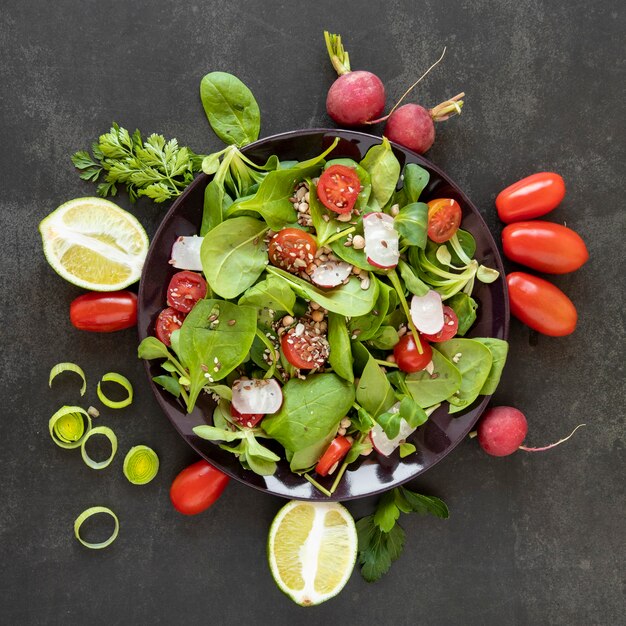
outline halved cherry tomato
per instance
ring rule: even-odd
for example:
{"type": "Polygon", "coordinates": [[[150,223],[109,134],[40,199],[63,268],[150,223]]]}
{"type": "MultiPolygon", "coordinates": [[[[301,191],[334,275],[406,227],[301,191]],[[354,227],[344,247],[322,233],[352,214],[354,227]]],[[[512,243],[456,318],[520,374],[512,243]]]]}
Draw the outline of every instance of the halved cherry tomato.
{"type": "Polygon", "coordinates": [[[436,243],[443,243],[449,240],[457,231],[461,223],[462,215],[462,211],[460,205],[455,200],[446,198],[432,200],[428,202],[428,237],[436,243]]]}
{"type": "Polygon", "coordinates": [[[252,428],[256,426],[263,418],[266,414],[243,414],[238,411],[231,404],[230,411],[232,417],[242,426],[252,428]]]}
{"type": "Polygon", "coordinates": [[[296,368],[309,370],[322,366],[326,361],[329,355],[329,347],[326,338],[321,335],[317,335],[306,325],[299,323],[295,327],[291,328],[282,335],[281,340],[281,349],[288,362],[296,368]],[[299,326],[304,326],[304,330],[300,332],[299,326]]]}
{"type": "Polygon", "coordinates": [[[361,189],[360,181],[354,169],[343,165],[332,165],[321,174],[317,186],[317,192],[319,199],[325,207],[339,214],[349,213],[353,209],[361,189]]]}
{"type": "Polygon", "coordinates": [[[409,372],[415,372],[423,370],[432,360],[432,347],[425,341],[421,341],[421,345],[423,350],[422,354],[419,353],[414,339],[411,332],[407,332],[399,341],[394,348],[394,352],[395,362],[402,371],[409,372]]]}
{"type": "Polygon", "coordinates": [[[589,259],[589,253],[583,240],[575,231],[560,224],[537,220],[533,221],[518,222],[507,226],[503,229],[502,236],[503,249],[506,256],[511,260],[545,273],[560,274],[571,272],[581,267],[589,259]]]}
{"type": "Polygon", "coordinates": [[[176,330],[180,329],[184,320],[186,315],[170,307],[169,307],[160,312],[155,324],[155,336],[168,347],[171,345],[171,334],[176,330]]]}
{"type": "Polygon", "coordinates": [[[495,201],[498,214],[502,222],[508,223],[535,218],[546,214],[558,206],[565,196],[565,184],[563,179],[560,175],[550,172],[540,172],[527,177],[511,185],[499,193],[495,201]]]}
{"type": "Polygon", "coordinates": [[[446,341],[452,338],[456,335],[458,328],[458,317],[451,307],[445,305],[443,306],[444,320],[444,325],[438,333],[434,334],[422,334],[423,338],[430,342],[441,342],[446,341]]]}
{"type": "Polygon", "coordinates": [[[352,445],[350,441],[344,436],[337,436],[331,443],[318,462],[315,468],[316,473],[322,476],[326,476],[333,471],[339,462],[346,456],[352,445]]]}
{"type": "Polygon", "coordinates": [[[273,265],[284,269],[288,271],[293,271],[297,272],[306,269],[314,260],[317,249],[317,245],[315,240],[308,232],[295,228],[284,228],[274,235],[271,240],[269,246],[269,258],[273,265]]]}
{"type": "Polygon", "coordinates": [[[170,498],[176,510],[186,515],[195,515],[209,508],[220,496],[229,482],[229,477],[225,474],[203,459],[180,471],[174,480],[170,489],[170,498]]]}
{"type": "Polygon", "coordinates": [[[201,275],[195,272],[185,270],[174,274],[170,281],[167,292],[167,304],[171,307],[183,313],[189,313],[193,307],[198,301],[206,296],[207,290],[207,283],[201,275]]]}
{"type": "Polygon", "coordinates": [[[521,272],[514,272],[507,275],[511,313],[526,325],[543,334],[551,336],[562,336],[571,334],[575,329],[577,321],[577,311],[570,299],[559,289],[551,283],[538,277],[521,272]]]}
{"type": "Polygon", "coordinates": [[[79,329],[94,332],[112,332],[125,329],[136,325],[137,319],[137,297],[134,293],[127,291],[118,291],[116,292],[98,293],[94,292],[85,294],[78,297],[70,304],[70,320],[73,326],[79,329]]]}

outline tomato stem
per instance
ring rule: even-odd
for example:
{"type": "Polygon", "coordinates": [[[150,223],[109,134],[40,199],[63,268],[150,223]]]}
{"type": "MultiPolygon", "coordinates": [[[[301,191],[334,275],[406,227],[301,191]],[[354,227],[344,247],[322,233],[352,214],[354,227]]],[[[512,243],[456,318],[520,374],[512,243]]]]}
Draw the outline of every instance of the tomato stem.
{"type": "Polygon", "coordinates": [[[388,275],[391,282],[399,297],[402,307],[407,318],[407,321],[415,342],[419,355],[423,354],[423,350],[419,336],[419,334],[412,320],[409,307],[407,302],[400,282],[395,269],[392,269],[388,275]]]}

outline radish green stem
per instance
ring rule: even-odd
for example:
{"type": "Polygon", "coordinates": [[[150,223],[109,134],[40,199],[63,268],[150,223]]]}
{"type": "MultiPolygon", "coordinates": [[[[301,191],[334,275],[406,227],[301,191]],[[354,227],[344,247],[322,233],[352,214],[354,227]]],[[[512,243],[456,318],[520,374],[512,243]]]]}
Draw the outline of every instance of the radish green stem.
{"type": "Polygon", "coordinates": [[[332,493],[321,485],[307,473],[304,474],[305,479],[326,496],[331,497],[332,493]]]}
{"type": "Polygon", "coordinates": [[[392,284],[398,295],[405,314],[419,354],[423,354],[423,349],[420,340],[418,332],[412,320],[409,307],[407,302],[400,282],[395,270],[395,269],[390,271],[388,275],[392,284]]]}
{"type": "Polygon", "coordinates": [[[331,243],[355,231],[356,227],[355,228],[354,226],[347,229],[345,229],[334,235],[324,242],[324,245],[327,246],[331,243]]]}
{"type": "Polygon", "coordinates": [[[339,76],[349,73],[351,70],[349,56],[348,52],[344,48],[341,41],[341,36],[324,31],[324,34],[327,50],[333,66],[339,76]]]}
{"type": "Polygon", "coordinates": [[[397,368],[399,367],[396,363],[378,359],[374,359],[376,363],[382,366],[386,367],[397,368]]]}
{"type": "Polygon", "coordinates": [[[582,427],[587,425],[583,423],[577,426],[568,436],[554,443],[547,446],[536,448],[523,446],[519,446],[519,449],[528,452],[540,452],[548,450],[557,446],[571,438],[577,430],[582,427]]]}

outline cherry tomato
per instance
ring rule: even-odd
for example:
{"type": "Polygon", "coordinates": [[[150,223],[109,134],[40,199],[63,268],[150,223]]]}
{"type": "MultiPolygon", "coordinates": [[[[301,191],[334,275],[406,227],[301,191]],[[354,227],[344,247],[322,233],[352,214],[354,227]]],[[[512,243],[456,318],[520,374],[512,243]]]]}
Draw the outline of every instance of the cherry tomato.
{"type": "Polygon", "coordinates": [[[423,370],[432,360],[432,347],[425,341],[421,341],[421,345],[423,353],[419,353],[414,339],[411,332],[407,332],[399,341],[394,348],[394,352],[395,362],[402,371],[409,372],[415,372],[423,370]]]}
{"type": "Polygon", "coordinates": [[[170,307],[161,311],[155,323],[155,336],[168,347],[171,345],[171,334],[176,330],[180,329],[186,316],[170,307]]]}
{"type": "Polygon", "coordinates": [[[243,414],[238,411],[231,404],[230,411],[232,417],[242,426],[251,428],[256,426],[263,418],[266,414],[243,414]]]}
{"type": "Polygon", "coordinates": [[[137,297],[134,293],[127,291],[99,293],[93,292],[78,296],[70,305],[70,320],[73,326],[79,329],[94,332],[111,332],[129,328],[137,324],[137,297]]]}
{"type": "Polygon", "coordinates": [[[202,299],[206,296],[207,290],[207,283],[201,275],[195,272],[185,270],[177,273],[171,278],[167,291],[167,304],[171,307],[183,313],[189,313],[198,300],[202,299]]]}
{"type": "Polygon", "coordinates": [[[295,228],[284,228],[274,235],[271,240],[269,246],[269,258],[273,265],[284,269],[288,271],[293,271],[297,272],[303,270],[313,262],[317,251],[317,245],[315,239],[308,233],[302,230],[295,228]]]}
{"type": "Polygon", "coordinates": [[[315,468],[316,473],[322,476],[327,476],[347,454],[351,447],[351,442],[344,436],[337,436],[331,443],[318,462],[315,468]]]}
{"type": "Polygon", "coordinates": [[[170,498],[175,509],[186,515],[194,515],[200,513],[210,507],[220,496],[229,482],[229,477],[203,459],[182,470],[175,478],[170,489],[170,498]]]}
{"type": "Polygon", "coordinates": [[[559,224],[537,220],[533,221],[518,222],[504,227],[502,234],[502,242],[505,255],[511,260],[545,273],[560,274],[571,272],[581,267],[589,259],[589,253],[583,240],[575,231],[559,224]]]}
{"type": "Polygon", "coordinates": [[[570,334],[574,331],[577,321],[577,311],[570,299],[559,289],[550,282],[532,275],[521,272],[514,272],[507,275],[507,282],[509,293],[511,313],[526,325],[543,334],[551,336],[562,336],[570,334]]]}
{"type": "Polygon", "coordinates": [[[551,211],[558,206],[565,196],[565,183],[560,175],[550,172],[540,172],[527,177],[511,185],[499,193],[495,201],[498,214],[503,222],[508,223],[540,217],[551,211]]]}
{"type": "Polygon", "coordinates": [[[326,361],[329,355],[329,347],[326,338],[320,335],[315,334],[308,326],[304,325],[304,330],[298,334],[298,328],[303,324],[299,324],[295,327],[291,328],[282,335],[281,340],[281,349],[288,362],[295,367],[299,369],[313,369],[322,366],[326,361]],[[309,348],[313,346],[311,350],[309,348]]]}
{"type": "Polygon", "coordinates": [[[423,338],[430,342],[441,342],[446,341],[452,338],[456,335],[458,328],[458,317],[451,307],[444,305],[443,309],[444,317],[444,326],[437,334],[422,334],[423,338]]]}
{"type": "Polygon", "coordinates": [[[341,165],[332,165],[328,169],[324,170],[317,185],[317,192],[319,199],[325,207],[339,214],[350,213],[354,206],[361,190],[360,181],[355,170],[347,166],[341,165]]]}
{"type": "Polygon", "coordinates": [[[443,243],[449,240],[457,231],[461,223],[462,215],[462,211],[460,206],[455,200],[446,198],[432,200],[428,202],[428,237],[436,243],[443,243]]]}

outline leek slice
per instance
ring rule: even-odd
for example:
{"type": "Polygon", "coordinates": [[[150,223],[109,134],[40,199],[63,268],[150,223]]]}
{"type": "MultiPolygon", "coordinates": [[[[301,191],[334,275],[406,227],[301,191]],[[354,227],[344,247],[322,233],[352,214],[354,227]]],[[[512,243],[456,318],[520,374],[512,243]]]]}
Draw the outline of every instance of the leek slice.
{"type": "Polygon", "coordinates": [[[80,407],[74,406],[63,406],[49,419],[49,430],[52,440],[60,447],[67,449],[72,449],[81,446],[88,436],[91,429],[91,418],[87,412],[80,407]]]}
{"type": "Polygon", "coordinates": [[[63,362],[53,366],[50,372],[49,379],[49,387],[51,387],[54,379],[57,375],[61,373],[66,371],[70,371],[75,373],[79,375],[82,379],[83,383],[79,393],[82,397],[85,393],[87,385],[85,375],[83,370],[77,365],[73,363],[69,362],[63,362]]]}
{"type": "Polygon", "coordinates": [[[90,468],[98,470],[106,468],[112,461],[117,451],[117,438],[114,432],[109,427],[103,426],[98,426],[91,429],[84,438],[81,443],[81,454],[84,461],[90,468]],[[90,458],[86,450],[86,444],[92,435],[102,435],[108,438],[111,444],[111,453],[109,457],[103,461],[97,462],[90,458]]]}
{"type": "Polygon", "coordinates": [[[124,459],[123,472],[126,477],[132,484],[141,485],[149,483],[157,475],[159,468],[159,459],[156,453],[150,447],[143,445],[139,445],[131,448],[124,459]]]}
{"type": "Polygon", "coordinates": [[[109,408],[118,409],[124,408],[132,403],[133,397],[133,388],[131,383],[126,377],[114,372],[104,374],[101,380],[97,385],[97,395],[102,403],[109,408]],[[128,392],[128,397],[120,401],[114,401],[107,398],[101,389],[101,382],[115,382],[124,388],[128,392]]]}
{"type": "Polygon", "coordinates": [[[103,506],[93,506],[95,507],[88,508],[77,517],[74,523],[74,533],[79,542],[86,547],[92,549],[100,549],[105,548],[111,544],[117,537],[119,532],[119,520],[112,510],[103,506]],[[115,526],[113,532],[109,538],[102,542],[93,543],[85,541],[80,535],[80,528],[85,521],[92,516],[100,513],[104,513],[109,515],[113,518],[115,526]]]}

